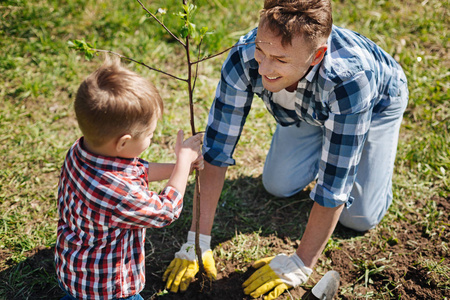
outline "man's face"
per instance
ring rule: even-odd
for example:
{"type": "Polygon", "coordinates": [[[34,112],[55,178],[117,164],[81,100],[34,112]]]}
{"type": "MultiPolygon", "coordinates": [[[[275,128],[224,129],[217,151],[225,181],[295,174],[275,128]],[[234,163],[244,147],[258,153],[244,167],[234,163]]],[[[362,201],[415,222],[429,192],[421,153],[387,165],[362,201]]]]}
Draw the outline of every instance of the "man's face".
{"type": "Polygon", "coordinates": [[[259,73],[262,77],[262,81],[264,88],[272,92],[277,92],[283,89],[290,91],[295,91],[298,81],[303,78],[311,66],[315,65],[322,59],[323,54],[318,61],[316,55],[318,50],[314,51],[308,43],[300,36],[294,36],[291,45],[282,46],[280,37],[275,34],[266,26],[260,24],[256,38],[256,43],[255,58],[259,65],[259,73]]]}

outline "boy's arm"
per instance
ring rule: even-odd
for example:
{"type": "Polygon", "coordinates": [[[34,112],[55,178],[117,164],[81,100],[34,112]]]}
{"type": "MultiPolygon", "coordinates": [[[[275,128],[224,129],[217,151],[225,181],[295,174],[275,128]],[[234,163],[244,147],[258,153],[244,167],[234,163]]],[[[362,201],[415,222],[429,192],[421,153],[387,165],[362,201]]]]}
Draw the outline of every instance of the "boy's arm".
{"type": "MultiPolygon", "coordinates": [[[[176,165],[170,166],[171,164],[152,165],[157,168],[162,168],[163,173],[150,177],[155,179],[155,176],[162,177],[168,169],[172,169],[172,173],[168,181],[165,189],[159,194],[148,190],[142,191],[132,191],[128,197],[120,197],[119,204],[115,203],[112,221],[114,227],[130,228],[151,227],[162,227],[167,225],[179,217],[183,203],[183,199],[192,163],[201,157],[201,147],[202,135],[197,135],[190,138],[183,142],[183,132],[179,131],[177,138],[176,150],[177,160],[176,165]]],[[[119,192],[119,196],[123,195],[119,192]]]]}
{"type": "MultiPolygon", "coordinates": [[[[169,179],[173,172],[175,167],[175,163],[149,163],[148,181],[151,182],[156,181],[160,181],[169,179]]],[[[203,156],[199,155],[197,159],[191,164],[190,169],[190,173],[192,173],[194,169],[201,170],[205,167],[204,166],[203,156]]]]}
{"type": "Polygon", "coordinates": [[[190,172],[190,168],[191,162],[181,157],[180,157],[174,166],[172,174],[169,179],[166,186],[170,186],[174,188],[182,195],[184,195],[186,187],[190,172]]]}
{"type": "Polygon", "coordinates": [[[148,181],[150,182],[157,181],[165,180],[169,179],[174,169],[175,165],[174,163],[149,163],[148,181]]]}

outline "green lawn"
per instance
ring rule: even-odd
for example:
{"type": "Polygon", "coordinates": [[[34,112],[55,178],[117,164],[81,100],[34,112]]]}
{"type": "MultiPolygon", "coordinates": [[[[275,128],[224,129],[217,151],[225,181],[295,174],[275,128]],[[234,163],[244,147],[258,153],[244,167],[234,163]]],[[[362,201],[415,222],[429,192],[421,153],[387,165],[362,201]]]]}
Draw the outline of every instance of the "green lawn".
{"type": "MultiPolygon", "coordinates": [[[[112,50],[182,77],[186,77],[184,51],[156,22],[149,19],[136,1],[52,0],[45,1],[3,0],[0,4],[0,150],[0,277],[0,299],[25,299],[37,290],[49,287],[57,289],[53,276],[33,276],[40,270],[23,268],[23,262],[37,250],[54,246],[57,217],[56,191],[60,166],[69,147],[80,135],[72,108],[72,102],[80,81],[101,63],[101,56],[88,61],[80,54],[67,47],[68,40],[84,39],[102,49],[112,50]]],[[[439,236],[443,251],[442,260],[424,262],[441,266],[432,271],[447,274],[447,280],[437,287],[449,291],[449,224],[442,221],[442,213],[437,212],[436,198],[449,200],[450,146],[449,122],[450,118],[449,0],[399,0],[383,1],[342,0],[333,2],[335,24],[355,30],[375,41],[400,62],[409,80],[410,102],[404,117],[394,179],[394,204],[382,224],[399,221],[418,222],[404,216],[416,213],[426,234],[439,236]]],[[[275,125],[273,120],[265,110],[261,101],[256,101],[235,154],[237,166],[230,169],[220,205],[230,207],[220,211],[224,219],[232,215],[240,216],[240,226],[214,226],[213,233],[217,256],[221,253],[219,242],[229,240],[239,232],[254,232],[259,236],[283,232],[294,239],[300,237],[303,229],[288,225],[281,227],[266,225],[273,221],[258,208],[260,224],[252,222],[252,206],[240,205],[242,198],[252,198],[262,190],[259,178],[275,125]]],[[[207,26],[212,33],[204,41],[203,54],[212,54],[230,46],[242,35],[257,24],[258,12],[264,1],[216,0],[199,0],[195,23],[199,26],[207,26]]],[[[145,159],[158,162],[174,161],[173,146],[178,128],[190,132],[187,90],[185,84],[125,60],[128,66],[152,80],[161,92],[165,102],[165,116],[158,126],[153,145],[142,155],[145,159]]],[[[225,55],[201,63],[195,94],[196,129],[203,130],[225,55]]],[[[151,11],[166,7],[165,24],[177,32],[181,22],[172,14],[181,10],[181,0],[143,1],[151,11]]],[[[183,238],[190,223],[188,212],[167,231],[178,229],[183,238]]],[[[395,229],[383,225],[385,236],[396,237],[395,229]]],[[[368,247],[373,241],[363,237],[359,242],[368,247]]],[[[390,298],[380,292],[372,298],[390,298]]],[[[347,243],[345,239],[336,237],[337,244],[347,243]]],[[[163,184],[153,184],[152,188],[159,189],[163,184]]],[[[261,250],[255,257],[266,255],[261,250]]]]}

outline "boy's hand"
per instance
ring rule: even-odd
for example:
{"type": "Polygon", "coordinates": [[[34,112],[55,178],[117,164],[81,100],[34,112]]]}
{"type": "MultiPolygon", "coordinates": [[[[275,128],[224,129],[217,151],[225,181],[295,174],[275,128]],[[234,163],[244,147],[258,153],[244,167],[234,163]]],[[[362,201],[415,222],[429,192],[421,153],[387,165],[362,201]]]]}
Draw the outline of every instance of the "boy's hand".
{"type": "Polygon", "coordinates": [[[203,164],[203,159],[202,155],[201,146],[203,138],[203,134],[197,134],[185,140],[184,139],[184,132],[181,130],[179,130],[177,136],[177,140],[175,148],[175,153],[178,158],[184,158],[188,160],[192,163],[202,160],[197,164],[203,164]]]}
{"type": "Polygon", "coordinates": [[[200,154],[197,158],[191,165],[191,172],[195,169],[200,171],[204,169],[204,160],[203,155],[200,154]]]}

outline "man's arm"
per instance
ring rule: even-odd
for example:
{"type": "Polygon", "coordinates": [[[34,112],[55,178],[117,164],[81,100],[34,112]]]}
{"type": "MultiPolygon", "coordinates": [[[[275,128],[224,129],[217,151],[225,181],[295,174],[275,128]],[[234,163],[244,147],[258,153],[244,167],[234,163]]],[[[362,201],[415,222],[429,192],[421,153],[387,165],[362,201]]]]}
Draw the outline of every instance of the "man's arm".
{"type": "MultiPolygon", "coordinates": [[[[204,169],[200,173],[200,220],[199,233],[210,236],[214,220],[215,213],[218,202],[223,186],[227,169],[227,167],[217,167],[205,161],[204,169]]],[[[194,200],[192,224],[190,230],[196,233],[196,204],[194,200]]]]}
{"type": "Polygon", "coordinates": [[[335,228],[344,205],[343,204],[334,208],[330,208],[324,207],[315,202],[311,211],[307,225],[299,246],[296,252],[305,265],[310,268],[313,268],[325,247],[335,228]]]}

